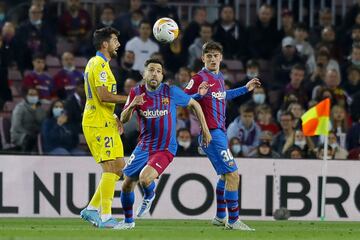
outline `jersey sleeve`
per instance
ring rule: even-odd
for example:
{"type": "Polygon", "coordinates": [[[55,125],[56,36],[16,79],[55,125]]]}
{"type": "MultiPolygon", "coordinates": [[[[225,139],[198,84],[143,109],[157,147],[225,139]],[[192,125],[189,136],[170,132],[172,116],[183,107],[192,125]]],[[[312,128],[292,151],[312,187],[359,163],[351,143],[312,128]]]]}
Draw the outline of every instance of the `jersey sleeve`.
{"type": "Polygon", "coordinates": [[[95,87],[103,86],[107,86],[108,74],[105,68],[105,63],[102,64],[98,62],[96,62],[93,66],[93,74],[95,85],[95,87]]]}
{"type": "Polygon", "coordinates": [[[185,87],[184,92],[189,95],[192,95],[198,93],[198,88],[202,81],[202,78],[200,76],[196,75],[192,77],[189,82],[187,86],[185,87]]]}
{"type": "Polygon", "coordinates": [[[183,107],[188,106],[189,103],[191,99],[191,97],[183,92],[181,89],[175,86],[171,86],[170,90],[170,94],[173,101],[175,101],[175,105],[177,106],[181,106],[183,107]]]}
{"type": "Polygon", "coordinates": [[[136,95],[135,90],[136,89],[132,88],[131,89],[126,102],[123,109],[126,109],[130,104],[132,102],[136,95]]]}

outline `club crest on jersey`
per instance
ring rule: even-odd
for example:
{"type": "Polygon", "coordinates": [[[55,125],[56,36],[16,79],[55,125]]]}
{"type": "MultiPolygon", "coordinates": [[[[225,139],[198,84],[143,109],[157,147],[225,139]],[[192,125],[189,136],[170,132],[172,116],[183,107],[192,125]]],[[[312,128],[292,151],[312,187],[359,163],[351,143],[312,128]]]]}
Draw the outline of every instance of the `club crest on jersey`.
{"type": "Polygon", "coordinates": [[[140,110],[140,115],[146,118],[156,118],[161,117],[167,115],[168,115],[168,110],[161,110],[155,109],[157,110],[150,110],[148,109],[145,111],[140,110]]]}
{"type": "Polygon", "coordinates": [[[222,92],[218,91],[220,92],[213,92],[211,93],[213,98],[215,98],[219,100],[222,100],[226,98],[226,92],[222,92]]]}
{"type": "Polygon", "coordinates": [[[162,104],[164,105],[168,105],[169,103],[169,98],[167,97],[163,98],[162,99],[162,104]]]}

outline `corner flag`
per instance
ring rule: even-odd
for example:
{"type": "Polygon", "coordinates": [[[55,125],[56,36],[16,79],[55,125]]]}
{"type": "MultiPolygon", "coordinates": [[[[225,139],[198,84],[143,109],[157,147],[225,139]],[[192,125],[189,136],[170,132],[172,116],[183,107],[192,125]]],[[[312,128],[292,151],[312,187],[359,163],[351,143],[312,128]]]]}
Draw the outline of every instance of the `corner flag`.
{"type": "Polygon", "coordinates": [[[310,109],[301,116],[302,122],[302,127],[304,135],[307,136],[322,135],[327,136],[329,131],[330,104],[330,100],[331,99],[327,98],[316,105],[310,109]]]}
{"type": "Polygon", "coordinates": [[[316,105],[310,109],[301,116],[302,122],[302,127],[304,135],[307,136],[321,135],[325,136],[324,145],[324,151],[322,173],[322,183],[321,204],[321,220],[324,221],[325,219],[325,206],[327,174],[327,165],[328,139],[328,134],[330,125],[329,121],[330,113],[330,100],[331,99],[327,98],[316,105]]]}

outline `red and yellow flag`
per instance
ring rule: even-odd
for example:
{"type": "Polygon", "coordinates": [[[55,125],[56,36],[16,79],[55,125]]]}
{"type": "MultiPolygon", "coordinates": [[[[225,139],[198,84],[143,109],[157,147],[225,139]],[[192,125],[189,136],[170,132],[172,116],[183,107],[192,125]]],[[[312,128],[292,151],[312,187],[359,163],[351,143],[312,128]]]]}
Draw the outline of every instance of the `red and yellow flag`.
{"type": "Polygon", "coordinates": [[[316,105],[310,109],[301,116],[302,122],[302,127],[304,135],[307,136],[322,135],[327,136],[329,131],[329,127],[330,107],[330,100],[331,99],[327,98],[316,105]]]}

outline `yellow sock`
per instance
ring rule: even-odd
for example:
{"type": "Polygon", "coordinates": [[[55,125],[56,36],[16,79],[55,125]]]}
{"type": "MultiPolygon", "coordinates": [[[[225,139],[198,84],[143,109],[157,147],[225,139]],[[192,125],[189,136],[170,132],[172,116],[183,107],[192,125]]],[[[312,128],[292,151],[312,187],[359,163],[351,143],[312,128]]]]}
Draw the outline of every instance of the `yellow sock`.
{"type": "Polygon", "coordinates": [[[91,200],[88,205],[89,206],[93,209],[99,209],[100,207],[101,200],[100,195],[100,186],[101,180],[91,200]]]}
{"type": "Polygon", "coordinates": [[[99,186],[100,190],[101,204],[101,214],[104,215],[111,215],[111,210],[112,202],[114,195],[115,188],[116,182],[119,178],[119,176],[113,173],[106,172],[102,174],[102,177],[99,186]]]}

